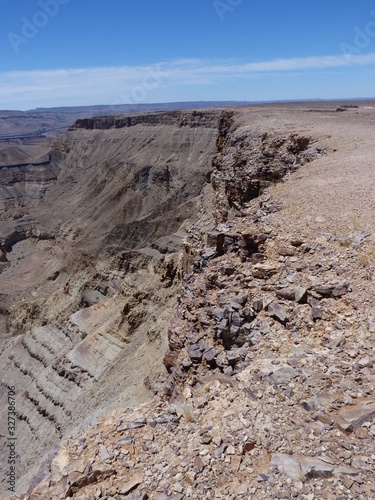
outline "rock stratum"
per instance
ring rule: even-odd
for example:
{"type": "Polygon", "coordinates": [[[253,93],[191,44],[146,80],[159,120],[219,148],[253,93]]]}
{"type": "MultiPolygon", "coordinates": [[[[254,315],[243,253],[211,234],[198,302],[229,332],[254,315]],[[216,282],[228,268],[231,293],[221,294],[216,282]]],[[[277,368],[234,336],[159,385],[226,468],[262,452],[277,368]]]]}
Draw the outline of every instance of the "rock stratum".
{"type": "MultiPolygon", "coordinates": [[[[1,352],[0,356],[2,449],[6,449],[7,395],[10,386],[16,388],[17,442],[17,493],[22,499],[71,498],[181,499],[186,498],[373,498],[375,490],[373,440],[375,434],[374,361],[374,190],[372,161],[374,108],[337,108],[330,104],[300,104],[197,111],[176,111],[130,116],[112,116],[78,120],[66,133],[46,144],[0,167],[1,352]]],[[[2,470],[7,470],[6,455],[2,453],[2,470]]],[[[7,496],[6,479],[2,481],[2,495],[7,496]]]]}

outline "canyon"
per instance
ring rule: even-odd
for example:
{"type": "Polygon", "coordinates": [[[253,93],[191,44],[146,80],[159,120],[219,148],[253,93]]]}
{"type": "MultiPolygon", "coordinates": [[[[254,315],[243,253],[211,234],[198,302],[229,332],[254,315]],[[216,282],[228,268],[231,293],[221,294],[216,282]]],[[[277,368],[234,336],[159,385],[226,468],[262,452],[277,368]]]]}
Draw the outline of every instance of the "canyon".
{"type": "MultiPolygon", "coordinates": [[[[375,111],[370,102],[351,105],[344,103],[301,103],[170,111],[78,118],[63,135],[47,138],[33,137],[16,144],[3,143],[0,149],[0,401],[0,437],[2,450],[6,449],[7,396],[10,386],[16,389],[17,452],[17,498],[268,498],[371,498],[375,490],[372,444],[375,427],[374,371],[374,206],[373,158],[375,111]]],[[[6,453],[0,455],[2,470],[7,470],[6,453]]],[[[5,477],[0,485],[2,495],[8,495],[5,477]]]]}

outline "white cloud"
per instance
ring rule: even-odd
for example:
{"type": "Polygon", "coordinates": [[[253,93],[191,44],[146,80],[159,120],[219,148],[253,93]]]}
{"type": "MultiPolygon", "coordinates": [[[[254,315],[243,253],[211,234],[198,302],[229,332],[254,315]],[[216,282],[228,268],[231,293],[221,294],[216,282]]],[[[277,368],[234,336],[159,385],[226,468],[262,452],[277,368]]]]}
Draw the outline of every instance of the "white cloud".
{"type": "Polygon", "coordinates": [[[152,102],[162,88],[166,93],[179,87],[194,86],[205,86],[237,81],[247,78],[256,78],[260,75],[281,73],[294,71],[323,70],[335,68],[371,65],[375,63],[375,53],[355,55],[343,55],[281,59],[240,64],[230,61],[220,61],[208,62],[197,59],[183,59],[146,66],[101,67],[31,71],[17,71],[0,73],[0,108],[10,109],[9,102],[14,107],[25,109],[40,106],[106,104],[152,102]]]}

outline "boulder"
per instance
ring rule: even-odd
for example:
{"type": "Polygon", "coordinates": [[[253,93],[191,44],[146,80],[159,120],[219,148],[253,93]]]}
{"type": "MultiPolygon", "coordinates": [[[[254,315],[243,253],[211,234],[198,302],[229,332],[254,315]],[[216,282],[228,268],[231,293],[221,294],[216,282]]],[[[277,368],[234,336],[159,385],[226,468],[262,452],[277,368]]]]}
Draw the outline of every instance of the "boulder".
{"type": "Polygon", "coordinates": [[[271,381],[278,385],[282,385],[283,384],[288,383],[293,379],[299,376],[299,372],[293,368],[289,366],[285,366],[280,368],[276,371],[270,376],[271,381]]]}
{"type": "Polygon", "coordinates": [[[288,316],[286,311],[285,310],[280,304],[276,303],[270,303],[267,309],[270,314],[270,315],[282,323],[284,323],[288,320],[288,316]]]}
{"type": "Polygon", "coordinates": [[[276,295],[280,298],[286,300],[294,301],[295,299],[295,293],[294,289],[286,287],[276,291],[276,295]]]}
{"type": "Polygon", "coordinates": [[[199,346],[200,345],[195,344],[187,347],[187,351],[190,358],[193,363],[200,363],[202,360],[203,353],[202,352],[199,346]]]}

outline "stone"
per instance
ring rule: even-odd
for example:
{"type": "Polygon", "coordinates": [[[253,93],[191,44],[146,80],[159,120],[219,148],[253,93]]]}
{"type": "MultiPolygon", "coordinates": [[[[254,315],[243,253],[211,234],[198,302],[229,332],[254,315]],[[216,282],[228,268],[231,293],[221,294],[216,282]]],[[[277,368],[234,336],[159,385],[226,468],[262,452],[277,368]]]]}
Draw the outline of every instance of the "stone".
{"type": "Polygon", "coordinates": [[[215,246],[216,248],[216,252],[221,255],[224,252],[223,247],[224,246],[225,234],[218,231],[212,231],[207,233],[207,245],[210,246],[215,246]]]}
{"type": "Polygon", "coordinates": [[[118,493],[122,495],[126,495],[128,494],[140,485],[143,481],[143,474],[141,473],[133,473],[131,479],[116,484],[118,493]]]}
{"type": "Polygon", "coordinates": [[[179,421],[178,417],[174,415],[159,415],[153,420],[149,422],[149,425],[153,428],[157,427],[156,426],[156,425],[163,424],[174,423],[178,423],[179,421]]]}
{"type": "Polygon", "coordinates": [[[314,295],[313,295],[311,290],[309,290],[307,296],[307,302],[312,308],[315,307],[319,307],[319,301],[321,298],[321,297],[314,293],[314,295]]]}
{"type": "Polygon", "coordinates": [[[295,248],[288,247],[284,245],[279,245],[276,250],[279,255],[284,256],[294,256],[296,252],[295,248]]]}
{"type": "Polygon", "coordinates": [[[335,475],[344,475],[355,476],[359,475],[360,471],[356,469],[348,467],[342,466],[340,466],[335,469],[335,475]]]}
{"type": "Polygon", "coordinates": [[[228,319],[225,318],[221,320],[218,326],[218,329],[223,331],[226,330],[227,330],[228,326],[228,319]]]}
{"type": "Polygon", "coordinates": [[[187,351],[189,356],[193,363],[200,363],[202,360],[203,353],[202,352],[199,346],[200,345],[195,344],[187,347],[187,351]]]}
{"type": "Polygon", "coordinates": [[[230,328],[229,332],[232,340],[239,332],[240,330],[240,328],[239,326],[235,326],[233,324],[230,328]]]}
{"type": "Polygon", "coordinates": [[[212,317],[213,317],[221,321],[224,318],[224,314],[222,310],[218,308],[214,308],[211,313],[212,317]]]}
{"type": "Polygon", "coordinates": [[[227,360],[229,365],[234,366],[239,362],[241,361],[241,352],[238,348],[237,350],[228,352],[227,355],[227,360]]]}
{"type": "Polygon", "coordinates": [[[362,358],[357,362],[357,363],[360,368],[364,368],[368,367],[371,368],[373,366],[371,361],[369,357],[367,356],[362,358]]]}
{"type": "Polygon", "coordinates": [[[191,484],[195,481],[197,476],[195,472],[191,471],[188,471],[185,476],[187,482],[191,484]]]}
{"type": "Polygon", "coordinates": [[[252,306],[254,310],[254,311],[258,312],[262,311],[263,307],[263,300],[261,299],[255,299],[252,306]]]}
{"type": "Polygon", "coordinates": [[[294,238],[290,240],[290,244],[295,247],[300,247],[304,242],[301,238],[297,237],[294,238]]]}
{"type": "Polygon", "coordinates": [[[342,480],[342,481],[344,485],[347,489],[350,489],[354,482],[355,481],[351,478],[347,476],[345,476],[342,480]]]}
{"type": "Polygon", "coordinates": [[[223,370],[228,364],[226,356],[227,355],[223,352],[216,357],[216,363],[219,368],[223,370]]]}
{"type": "Polygon", "coordinates": [[[329,298],[327,297],[332,297],[334,286],[330,285],[324,285],[320,284],[314,286],[313,289],[319,296],[329,298]]]}
{"type": "Polygon", "coordinates": [[[330,427],[334,425],[335,421],[331,416],[327,415],[319,415],[316,419],[320,422],[325,426],[329,426],[330,427]]]}
{"type": "Polygon", "coordinates": [[[364,239],[369,237],[370,235],[371,237],[371,233],[357,233],[356,232],[355,237],[352,243],[353,248],[356,248],[360,246],[364,239]]]}
{"type": "Polygon", "coordinates": [[[299,276],[298,272],[293,272],[295,273],[290,274],[286,277],[286,281],[287,281],[292,284],[296,282],[298,280],[299,276]]]}
{"type": "Polygon", "coordinates": [[[237,301],[232,299],[230,302],[230,304],[231,308],[235,310],[235,311],[239,311],[241,310],[243,306],[238,302],[237,301]]]}
{"type": "Polygon", "coordinates": [[[122,431],[127,430],[140,428],[144,427],[147,423],[144,419],[143,421],[135,422],[126,422],[122,423],[117,427],[117,431],[121,432],[122,431]]]}
{"type": "Polygon", "coordinates": [[[237,471],[241,468],[240,467],[242,460],[241,456],[237,455],[233,455],[230,457],[230,461],[232,468],[235,470],[233,471],[237,471]]]}
{"type": "Polygon", "coordinates": [[[288,316],[285,310],[280,304],[276,303],[272,303],[268,305],[268,311],[271,315],[282,323],[286,322],[288,318],[288,316]]]}
{"type": "Polygon", "coordinates": [[[116,444],[124,445],[128,445],[133,443],[133,438],[131,436],[127,436],[125,437],[120,439],[116,441],[116,444]]]}
{"type": "Polygon", "coordinates": [[[342,297],[352,290],[348,284],[345,283],[335,287],[332,292],[332,296],[336,298],[342,297]]]}
{"type": "MultiPolygon", "coordinates": [[[[336,401],[343,398],[344,394],[342,391],[335,391],[331,392],[326,390],[321,390],[318,394],[308,399],[303,405],[307,410],[313,410],[323,405],[323,406],[331,404],[336,401]]],[[[330,422],[333,423],[332,417],[325,416],[326,420],[329,420],[326,423],[330,422]]]]}
{"type": "Polygon", "coordinates": [[[218,351],[215,347],[211,347],[204,352],[204,358],[208,365],[212,366],[212,367],[216,366],[216,362],[215,359],[218,353],[218,351]]]}
{"type": "Polygon", "coordinates": [[[295,455],[289,455],[280,453],[272,454],[271,465],[281,466],[283,469],[285,474],[294,480],[299,480],[301,476],[307,479],[312,478],[325,478],[330,477],[333,475],[335,468],[333,465],[329,464],[318,458],[312,457],[302,457],[295,455]]]}
{"type": "Polygon", "coordinates": [[[149,431],[151,432],[146,432],[142,433],[142,439],[145,441],[151,442],[154,441],[154,436],[153,432],[149,431]]]}
{"type": "MultiPolygon", "coordinates": [[[[182,354],[181,364],[185,370],[188,370],[193,364],[191,360],[186,351],[185,350],[182,354]]],[[[173,364],[172,365],[173,367],[173,364]]]]}
{"type": "Polygon", "coordinates": [[[303,287],[295,287],[294,290],[294,298],[297,303],[305,303],[307,298],[307,289],[303,287]]]}
{"type": "Polygon", "coordinates": [[[280,298],[286,300],[294,301],[295,299],[295,290],[287,287],[276,291],[276,295],[280,298]]]}
{"type": "Polygon", "coordinates": [[[316,285],[313,287],[314,291],[323,297],[333,297],[338,298],[346,294],[350,291],[350,287],[346,282],[336,285],[316,285]]]}
{"type": "Polygon", "coordinates": [[[223,372],[225,375],[230,376],[233,374],[233,367],[231,366],[229,366],[225,368],[223,372]]]}
{"type": "Polygon", "coordinates": [[[272,276],[278,272],[279,271],[279,267],[274,265],[264,264],[259,263],[254,266],[252,273],[255,278],[264,279],[272,276]]]}
{"type": "Polygon", "coordinates": [[[82,476],[71,484],[68,489],[66,493],[66,497],[70,497],[86,486],[102,481],[110,477],[115,474],[116,474],[116,470],[112,469],[101,471],[103,470],[96,470],[82,476]]]}
{"type": "Polygon", "coordinates": [[[275,384],[279,385],[283,384],[288,383],[293,379],[299,376],[299,372],[293,368],[289,366],[285,366],[278,369],[278,370],[271,374],[270,378],[275,384]]]}
{"type": "Polygon", "coordinates": [[[232,327],[233,326],[234,326],[239,328],[241,325],[241,319],[238,313],[232,313],[230,322],[232,327]]]}
{"type": "Polygon", "coordinates": [[[242,331],[247,335],[251,332],[253,328],[253,324],[251,323],[244,323],[241,328],[241,332],[242,331]]]}
{"type": "Polygon", "coordinates": [[[323,313],[322,309],[318,307],[312,307],[311,314],[313,320],[316,321],[320,319],[322,319],[323,313]]]}
{"type": "Polygon", "coordinates": [[[220,447],[222,443],[222,439],[221,436],[215,435],[214,435],[212,439],[212,442],[216,445],[214,446],[220,447]]]}
{"type": "Polygon", "coordinates": [[[237,488],[236,493],[237,496],[246,495],[248,492],[248,486],[246,484],[242,484],[237,488]]]}
{"type": "Polygon", "coordinates": [[[335,424],[335,427],[344,432],[351,432],[353,431],[353,427],[352,424],[339,416],[336,416],[334,420],[335,424]]]}
{"type": "Polygon", "coordinates": [[[103,444],[99,444],[99,452],[98,457],[101,462],[103,462],[111,458],[110,454],[108,452],[107,448],[103,444]]]}
{"type": "Polygon", "coordinates": [[[195,473],[200,473],[203,471],[204,467],[204,465],[200,456],[196,456],[194,460],[194,465],[193,465],[195,473]]]}
{"type": "Polygon", "coordinates": [[[208,250],[201,255],[201,256],[204,261],[208,261],[217,256],[217,254],[216,250],[208,250]]]}
{"type": "Polygon", "coordinates": [[[174,484],[172,488],[174,489],[172,490],[178,493],[182,493],[183,492],[183,488],[181,484],[177,483],[178,484],[174,484]]]}
{"type": "MultiPolygon", "coordinates": [[[[360,427],[356,429],[355,435],[360,439],[367,439],[371,437],[368,429],[363,427],[360,427]]],[[[370,431],[371,433],[371,428],[370,431]]]]}
{"type": "Polygon", "coordinates": [[[203,434],[203,436],[201,438],[200,442],[205,445],[206,445],[210,444],[212,440],[212,436],[208,434],[203,434]]]}
{"type": "Polygon", "coordinates": [[[255,447],[255,443],[251,441],[246,441],[248,442],[244,443],[243,448],[244,453],[248,453],[254,449],[255,447]]]}
{"type": "Polygon", "coordinates": [[[347,422],[351,424],[353,428],[358,427],[372,419],[375,415],[375,402],[372,401],[367,404],[358,405],[354,407],[344,407],[339,411],[338,416],[347,422]]]}

